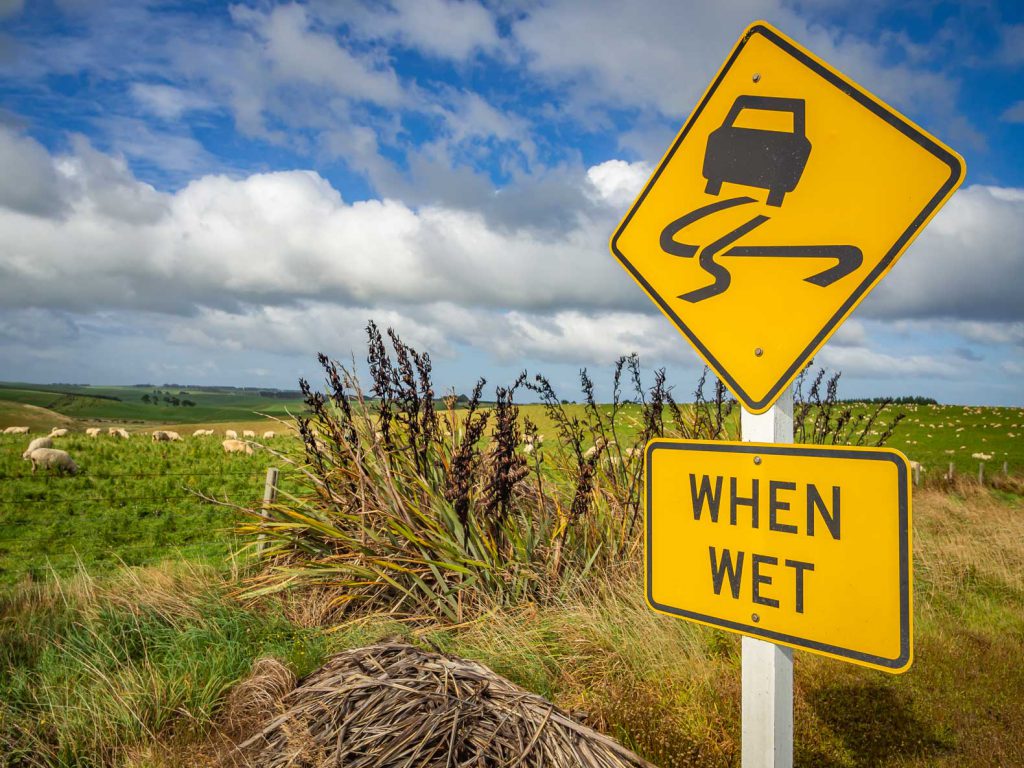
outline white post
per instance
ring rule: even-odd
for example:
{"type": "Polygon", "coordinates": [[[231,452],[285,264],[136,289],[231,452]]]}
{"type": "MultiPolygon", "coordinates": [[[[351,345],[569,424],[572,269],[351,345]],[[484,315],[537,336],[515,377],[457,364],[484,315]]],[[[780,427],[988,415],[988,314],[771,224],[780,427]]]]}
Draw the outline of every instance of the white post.
{"type": "MultiPolygon", "coordinates": [[[[742,768],[793,768],[793,649],[744,635],[742,643],[742,768]]],[[[741,416],[741,435],[744,442],[793,443],[793,392],[790,386],[765,414],[755,415],[744,409],[741,416]]]]}

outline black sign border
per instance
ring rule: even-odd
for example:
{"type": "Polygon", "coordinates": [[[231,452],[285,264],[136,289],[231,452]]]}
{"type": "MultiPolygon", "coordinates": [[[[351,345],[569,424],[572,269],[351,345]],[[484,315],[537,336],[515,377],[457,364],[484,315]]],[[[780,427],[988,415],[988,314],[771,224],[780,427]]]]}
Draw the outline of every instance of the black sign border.
{"type": "Polygon", "coordinates": [[[684,127],[661,163],[614,234],[610,243],[612,252],[693,345],[738,398],[752,411],[762,411],[771,406],[788,384],[804,366],[814,351],[830,337],[848,311],[858,304],[881,274],[893,263],[901,251],[923,226],[949,193],[959,182],[964,170],[961,159],[893,112],[879,104],[874,98],[803,52],[764,24],[754,24],[746,32],[684,127]],[[950,176],[875,267],[828,321],[764,397],[755,401],[668,305],[619,249],[618,240],[674,155],[750,38],[759,33],[950,167],[950,176]]]}
{"type": "Polygon", "coordinates": [[[771,641],[776,641],[807,650],[816,651],[897,671],[904,671],[912,660],[911,602],[910,502],[907,464],[902,455],[890,449],[866,450],[749,443],[701,442],[656,439],[648,443],[645,456],[646,558],[646,597],[650,607],[662,612],[771,641]],[[897,468],[899,528],[900,655],[893,659],[760,628],[756,625],[725,620],[659,603],[653,598],[652,531],[652,485],[651,460],[655,450],[678,450],[704,452],[797,456],[820,458],[838,458],[873,461],[891,461],[897,468]]]}

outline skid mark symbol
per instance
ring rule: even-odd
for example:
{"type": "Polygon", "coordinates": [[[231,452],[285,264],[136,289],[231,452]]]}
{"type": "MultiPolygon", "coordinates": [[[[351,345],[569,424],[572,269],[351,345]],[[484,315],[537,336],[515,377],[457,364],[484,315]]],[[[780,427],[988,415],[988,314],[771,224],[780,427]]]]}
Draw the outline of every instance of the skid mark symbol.
{"type": "Polygon", "coordinates": [[[716,257],[819,258],[835,258],[837,263],[825,270],[806,277],[805,281],[821,287],[828,286],[856,270],[864,262],[860,248],[849,245],[771,246],[734,246],[723,253],[720,252],[771,218],[759,214],[704,248],[676,241],[674,236],[687,226],[711,214],[756,201],[749,197],[739,197],[718,201],[696,209],[673,221],[664,228],[660,237],[660,246],[665,252],[678,257],[691,258],[699,252],[699,265],[715,279],[712,284],[681,295],[677,298],[693,303],[725,293],[731,282],[731,275],[724,266],[715,261],[716,257]]]}

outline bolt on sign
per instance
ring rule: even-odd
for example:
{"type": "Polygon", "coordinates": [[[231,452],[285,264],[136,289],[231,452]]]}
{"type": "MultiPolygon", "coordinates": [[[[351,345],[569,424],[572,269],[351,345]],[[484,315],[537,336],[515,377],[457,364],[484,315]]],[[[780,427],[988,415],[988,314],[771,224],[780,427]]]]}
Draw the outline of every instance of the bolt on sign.
{"type": "Polygon", "coordinates": [[[966,171],[962,157],[767,23],[758,22],[747,29],[610,240],[611,251],[745,407],[755,414],[766,411],[870,290],[884,277],[911,242],[960,184],[966,171]]]}
{"type": "Polygon", "coordinates": [[[646,447],[646,598],[651,608],[663,613],[893,673],[904,672],[912,663],[911,507],[906,457],[892,449],[653,439],[646,447]]]}

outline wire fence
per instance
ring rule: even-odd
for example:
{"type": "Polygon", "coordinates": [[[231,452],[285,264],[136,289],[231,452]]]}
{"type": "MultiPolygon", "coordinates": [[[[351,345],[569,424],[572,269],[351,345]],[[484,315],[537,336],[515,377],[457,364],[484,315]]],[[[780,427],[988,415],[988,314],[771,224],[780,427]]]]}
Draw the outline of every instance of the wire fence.
{"type": "MultiPolygon", "coordinates": [[[[259,510],[264,502],[266,468],[238,471],[107,472],[63,477],[49,474],[0,474],[0,586],[25,578],[42,578],[48,573],[66,574],[83,566],[91,570],[122,564],[143,565],[174,557],[224,560],[246,543],[234,530],[245,509],[259,510]],[[153,488],[162,478],[174,481],[174,487],[160,491],[153,488]]],[[[280,473],[274,487],[289,486],[296,474],[280,473]]]]}

